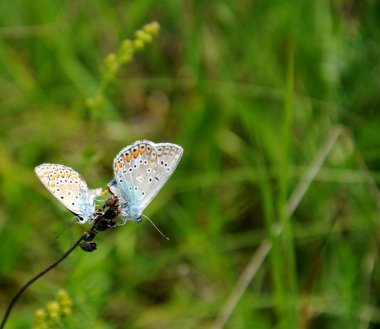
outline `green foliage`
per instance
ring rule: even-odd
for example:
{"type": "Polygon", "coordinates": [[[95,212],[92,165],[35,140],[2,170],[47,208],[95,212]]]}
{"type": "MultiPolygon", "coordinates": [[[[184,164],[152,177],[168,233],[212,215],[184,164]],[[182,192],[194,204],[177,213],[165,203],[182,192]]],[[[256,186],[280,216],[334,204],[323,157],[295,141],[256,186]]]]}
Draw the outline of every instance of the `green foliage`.
{"type": "Polygon", "coordinates": [[[184,328],[376,328],[380,322],[378,303],[380,284],[378,255],[379,245],[379,193],[377,186],[380,180],[379,115],[379,3],[375,1],[327,0],[307,1],[132,1],[6,1],[0,1],[0,256],[0,311],[4,309],[14,294],[26,280],[59,257],[88,228],[71,223],[73,218],[46,190],[34,175],[33,168],[42,162],[59,163],[72,167],[84,176],[90,187],[105,187],[112,177],[112,159],[121,148],[138,139],[175,142],[184,148],[184,156],[173,176],[145,212],[171,240],[166,242],[145,220],[140,224],[131,223],[97,236],[98,250],[92,254],[77,250],[59,266],[28,289],[10,315],[8,328],[30,328],[37,310],[45,308],[59,289],[65,289],[73,302],[72,314],[65,318],[64,328],[184,328]]]}

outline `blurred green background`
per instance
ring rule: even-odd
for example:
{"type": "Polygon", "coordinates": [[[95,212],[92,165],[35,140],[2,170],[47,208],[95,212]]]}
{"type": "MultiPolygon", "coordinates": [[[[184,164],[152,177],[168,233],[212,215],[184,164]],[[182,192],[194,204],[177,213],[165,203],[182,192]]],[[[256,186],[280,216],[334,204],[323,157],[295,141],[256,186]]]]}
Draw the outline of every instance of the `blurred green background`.
{"type": "Polygon", "coordinates": [[[112,177],[112,159],[120,149],[138,139],[174,142],[185,148],[184,156],[175,173],[145,212],[170,238],[169,242],[162,238],[147,221],[137,224],[131,222],[97,236],[98,250],[92,254],[77,250],[59,266],[28,289],[13,310],[7,328],[32,328],[36,311],[55,299],[59,289],[66,289],[73,301],[73,312],[57,327],[71,328],[380,328],[380,271],[378,257],[380,238],[379,206],[380,194],[375,183],[380,182],[380,5],[378,1],[331,0],[301,1],[148,1],[50,1],[1,0],[0,7],[0,301],[1,318],[9,301],[22,284],[61,255],[87,228],[72,223],[73,216],[50,195],[34,174],[34,166],[45,162],[66,164],[81,173],[91,187],[104,187],[112,177]],[[85,100],[95,95],[101,83],[101,67],[104,58],[145,24],[154,20],[161,25],[160,33],[128,64],[123,66],[104,93],[105,104],[93,111],[85,106],[85,100]]]}

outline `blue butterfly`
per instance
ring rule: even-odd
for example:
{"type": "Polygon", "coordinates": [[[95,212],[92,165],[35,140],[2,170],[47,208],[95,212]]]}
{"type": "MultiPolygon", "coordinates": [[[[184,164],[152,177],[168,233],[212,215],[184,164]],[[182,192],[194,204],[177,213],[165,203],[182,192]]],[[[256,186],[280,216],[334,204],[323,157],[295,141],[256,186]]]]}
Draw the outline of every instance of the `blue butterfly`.
{"type": "Polygon", "coordinates": [[[77,215],[78,223],[83,224],[87,222],[91,223],[94,218],[95,210],[95,198],[101,194],[102,190],[101,188],[90,190],[82,176],[70,167],[58,164],[41,164],[34,169],[37,176],[47,189],[69,210],[76,215],[77,215]]]}
{"type": "Polygon", "coordinates": [[[113,162],[114,178],[108,185],[109,191],[119,198],[120,206],[121,224],[125,224],[126,220],[132,220],[137,222],[141,221],[142,213],[166,182],[175,170],[183,154],[183,149],[178,145],[170,143],[156,143],[146,140],[140,140],[124,148],[118,153],[113,162]]]}

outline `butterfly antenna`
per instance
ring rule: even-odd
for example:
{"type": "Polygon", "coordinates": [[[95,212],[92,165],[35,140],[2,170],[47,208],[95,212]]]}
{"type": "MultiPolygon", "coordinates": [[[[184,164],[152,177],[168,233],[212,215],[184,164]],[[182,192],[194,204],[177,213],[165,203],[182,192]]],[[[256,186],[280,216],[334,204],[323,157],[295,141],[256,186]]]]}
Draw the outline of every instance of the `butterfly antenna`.
{"type": "Polygon", "coordinates": [[[169,237],[164,234],[163,233],[153,222],[150,218],[143,214],[141,215],[148,220],[152,225],[162,236],[163,237],[167,240],[169,241],[170,240],[169,237]]]}
{"type": "Polygon", "coordinates": [[[64,232],[66,232],[69,226],[76,221],[76,217],[75,217],[71,219],[69,219],[71,220],[67,222],[65,228],[61,230],[58,234],[55,235],[54,240],[55,241],[56,241],[61,237],[64,232]]]}

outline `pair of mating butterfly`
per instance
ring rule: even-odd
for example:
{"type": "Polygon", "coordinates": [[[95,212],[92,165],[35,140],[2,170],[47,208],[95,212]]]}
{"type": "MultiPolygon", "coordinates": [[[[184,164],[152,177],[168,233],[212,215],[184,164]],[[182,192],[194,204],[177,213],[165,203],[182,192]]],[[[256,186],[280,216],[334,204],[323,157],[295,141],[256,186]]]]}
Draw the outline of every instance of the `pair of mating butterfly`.
{"type": "MultiPolygon", "coordinates": [[[[121,220],[120,225],[124,224],[128,220],[140,221],[144,210],[174,172],[183,154],[183,150],[179,145],[168,143],[160,143],[156,144],[147,140],[141,140],[124,148],[118,153],[113,162],[114,178],[108,185],[107,189],[118,201],[121,220]]],[[[103,189],[89,189],[84,179],[74,169],[58,164],[42,164],[35,168],[37,176],[49,191],[69,210],[77,216],[79,223],[83,224],[87,222],[91,223],[95,217],[95,198],[101,195],[103,189]]]]}

